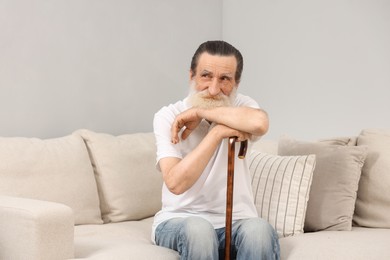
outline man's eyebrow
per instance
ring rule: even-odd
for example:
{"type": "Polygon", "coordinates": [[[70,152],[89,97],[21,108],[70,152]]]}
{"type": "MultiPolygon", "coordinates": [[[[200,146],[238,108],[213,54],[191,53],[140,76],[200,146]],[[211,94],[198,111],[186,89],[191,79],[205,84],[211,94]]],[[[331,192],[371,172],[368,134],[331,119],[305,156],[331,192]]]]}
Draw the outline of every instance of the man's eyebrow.
{"type": "Polygon", "coordinates": [[[202,69],[201,74],[212,74],[212,72],[207,70],[203,70],[202,69]]]}
{"type": "Polygon", "coordinates": [[[222,72],[221,77],[229,77],[231,78],[235,75],[233,73],[223,73],[222,72]]]}

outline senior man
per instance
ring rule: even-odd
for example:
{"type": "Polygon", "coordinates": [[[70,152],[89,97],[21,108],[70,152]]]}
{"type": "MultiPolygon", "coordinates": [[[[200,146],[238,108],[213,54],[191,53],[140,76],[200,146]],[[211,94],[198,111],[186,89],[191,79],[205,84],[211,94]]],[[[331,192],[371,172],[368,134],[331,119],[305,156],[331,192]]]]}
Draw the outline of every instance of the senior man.
{"type": "MultiPolygon", "coordinates": [[[[237,136],[237,141],[252,140],[265,134],[268,129],[268,117],[266,112],[260,109],[258,104],[252,98],[236,93],[243,67],[243,59],[241,53],[234,47],[225,41],[209,41],[200,45],[193,56],[190,69],[190,94],[183,100],[162,108],[155,115],[153,124],[157,147],[157,166],[162,173],[164,182],[162,190],[162,208],[155,216],[152,237],[157,245],[178,251],[181,259],[199,260],[212,259],[223,259],[225,242],[225,219],[228,137],[237,136]]],[[[279,244],[277,234],[270,224],[258,217],[253,199],[249,170],[246,159],[236,161],[235,168],[232,235],[232,255],[237,259],[245,260],[256,259],[279,259],[279,244]]]]}

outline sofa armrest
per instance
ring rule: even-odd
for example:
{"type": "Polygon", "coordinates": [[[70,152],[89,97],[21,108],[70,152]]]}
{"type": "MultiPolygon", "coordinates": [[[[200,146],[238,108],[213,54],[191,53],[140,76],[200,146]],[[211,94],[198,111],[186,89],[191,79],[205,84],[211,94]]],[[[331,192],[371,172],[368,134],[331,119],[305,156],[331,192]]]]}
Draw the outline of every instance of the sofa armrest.
{"type": "Polygon", "coordinates": [[[20,260],[24,259],[39,260],[47,260],[66,259],[73,258],[74,252],[74,219],[72,209],[65,205],[57,203],[30,199],[4,196],[0,196],[0,259],[9,259],[20,260]]]}

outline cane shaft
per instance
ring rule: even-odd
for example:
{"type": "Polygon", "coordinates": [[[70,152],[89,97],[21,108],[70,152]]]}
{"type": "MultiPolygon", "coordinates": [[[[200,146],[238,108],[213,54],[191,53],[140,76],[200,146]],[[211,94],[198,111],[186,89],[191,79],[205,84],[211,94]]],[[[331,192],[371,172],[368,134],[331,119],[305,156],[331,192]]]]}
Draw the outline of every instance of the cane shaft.
{"type": "MultiPolygon", "coordinates": [[[[230,260],[231,256],[231,247],[232,225],[233,199],[234,179],[234,165],[235,147],[236,137],[230,137],[228,141],[228,162],[227,185],[226,211],[225,234],[225,260],[230,260]]],[[[247,147],[247,140],[241,142],[239,151],[238,156],[240,159],[244,159],[246,155],[247,147]]]]}
{"type": "Polygon", "coordinates": [[[228,162],[227,185],[227,189],[226,208],[226,212],[225,235],[225,260],[230,260],[231,246],[232,221],[233,199],[234,177],[234,166],[235,144],[235,137],[230,137],[228,145],[228,162]]]}

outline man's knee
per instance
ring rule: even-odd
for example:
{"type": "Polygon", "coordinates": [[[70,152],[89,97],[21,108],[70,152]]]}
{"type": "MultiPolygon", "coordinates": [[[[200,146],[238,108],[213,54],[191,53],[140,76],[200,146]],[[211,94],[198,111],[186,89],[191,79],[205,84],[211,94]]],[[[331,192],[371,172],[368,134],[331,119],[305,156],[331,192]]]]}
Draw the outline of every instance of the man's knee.
{"type": "Polygon", "coordinates": [[[209,238],[214,238],[215,236],[215,231],[211,223],[204,219],[199,217],[187,217],[183,223],[182,231],[182,235],[186,236],[188,240],[206,240],[209,238]]]}
{"type": "Polygon", "coordinates": [[[183,223],[180,236],[181,240],[180,245],[179,244],[181,250],[179,252],[183,259],[216,259],[218,254],[218,250],[217,237],[214,229],[210,222],[202,218],[198,217],[187,217],[183,223]]]}
{"type": "Polygon", "coordinates": [[[274,244],[278,242],[277,234],[272,226],[268,222],[263,219],[259,218],[253,218],[251,219],[243,220],[239,227],[237,231],[237,239],[244,243],[255,244],[260,247],[271,247],[275,246],[274,244]]]}
{"type": "Polygon", "coordinates": [[[243,232],[246,235],[252,235],[258,237],[259,235],[262,236],[267,236],[274,235],[275,233],[274,229],[268,222],[263,219],[259,218],[250,218],[252,219],[247,219],[242,221],[241,226],[240,224],[239,232],[243,232]]]}
{"type": "Polygon", "coordinates": [[[266,221],[260,218],[253,218],[240,221],[237,231],[236,236],[236,242],[237,248],[242,250],[249,257],[246,259],[255,259],[249,255],[258,256],[262,256],[261,259],[279,259],[279,244],[277,234],[272,226],[266,221]]]}

